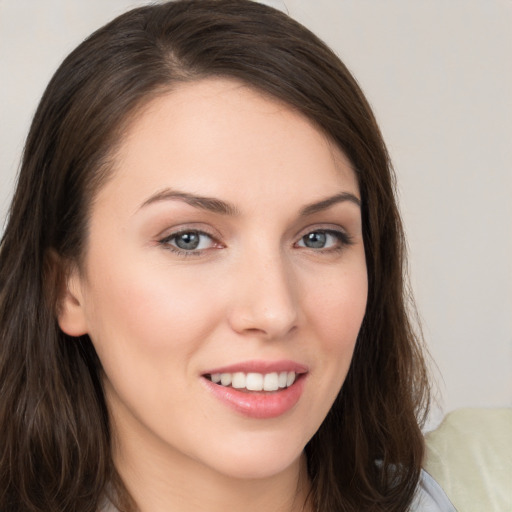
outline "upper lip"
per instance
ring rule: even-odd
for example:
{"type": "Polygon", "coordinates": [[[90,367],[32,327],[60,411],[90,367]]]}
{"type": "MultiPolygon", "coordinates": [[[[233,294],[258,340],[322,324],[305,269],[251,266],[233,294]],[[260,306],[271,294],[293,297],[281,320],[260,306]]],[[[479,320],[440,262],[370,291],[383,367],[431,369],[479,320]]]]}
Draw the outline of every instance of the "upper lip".
{"type": "Polygon", "coordinates": [[[291,360],[279,360],[275,361],[257,360],[249,360],[211,369],[203,373],[203,375],[209,375],[219,373],[234,373],[238,372],[249,373],[259,373],[264,374],[276,372],[294,372],[298,374],[309,372],[307,366],[291,360]]]}

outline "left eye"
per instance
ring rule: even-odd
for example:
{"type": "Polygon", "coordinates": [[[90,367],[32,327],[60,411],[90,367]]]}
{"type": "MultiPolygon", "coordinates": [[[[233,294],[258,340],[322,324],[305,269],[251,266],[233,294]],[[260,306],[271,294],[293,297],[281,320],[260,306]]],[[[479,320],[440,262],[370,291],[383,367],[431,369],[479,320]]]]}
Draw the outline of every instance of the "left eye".
{"type": "Polygon", "coordinates": [[[309,233],[302,237],[297,244],[298,246],[313,249],[328,249],[338,247],[343,244],[343,234],[335,231],[318,230],[309,233]]]}
{"type": "Polygon", "coordinates": [[[212,237],[205,233],[200,231],[191,230],[173,234],[160,242],[182,251],[195,251],[209,248],[214,244],[212,237]]]}

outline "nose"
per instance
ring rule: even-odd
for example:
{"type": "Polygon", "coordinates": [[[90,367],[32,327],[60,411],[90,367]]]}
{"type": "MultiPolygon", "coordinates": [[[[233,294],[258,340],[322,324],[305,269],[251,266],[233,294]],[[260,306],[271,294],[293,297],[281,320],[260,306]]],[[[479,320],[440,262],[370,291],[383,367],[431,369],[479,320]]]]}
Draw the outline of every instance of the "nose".
{"type": "Polygon", "coordinates": [[[254,334],[270,340],[279,339],[284,337],[297,327],[298,313],[297,293],[295,289],[296,283],[293,278],[293,273],[280,256],[264,256],[260,257],[254,256],[239,267],[233,284],[234,290],[229,318],[229,322],[232,329],[241,334],[254,334]]]}

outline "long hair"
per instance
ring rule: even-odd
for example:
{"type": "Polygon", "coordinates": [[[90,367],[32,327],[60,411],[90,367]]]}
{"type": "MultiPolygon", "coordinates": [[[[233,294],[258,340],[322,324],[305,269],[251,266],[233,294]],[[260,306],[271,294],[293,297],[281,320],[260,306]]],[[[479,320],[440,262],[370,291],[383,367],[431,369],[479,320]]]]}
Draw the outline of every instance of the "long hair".
{"type": "Polygon", "coordinates": [[[247,0],[185,0],[133,9],[95,32],[66,58],[49,83],[33,119],[0,252],[0,511],[29,511],[96,512],[108,493],[122,511],[137,510],[112,463],[110,426],[101,383],[101,366],[89,337],[72,338],[62,333],[57,324],[58,299],[66,275],[62,262],[81,263],[87,238],[88,216],[95,193],[109,177],[110,165],[127,124],[147,102],[183,83],[209,77],[234,78],[296,109],[318,126],[344,151],[355,169],[361,193],[363,230],[369,285],[368,304],[348,376],[326,420],[305,448],[312,489],[310,497],[317,511],[404,511],[413,498],[423,456],[423,441],[420,428],[428,407],[429,391],[421,345],[409,321],[409,295],[406,288],[404,238],[396,202],[391,164],[374,116],[360,88],[343,63],[315,35],[283,13],[247,0]]]}

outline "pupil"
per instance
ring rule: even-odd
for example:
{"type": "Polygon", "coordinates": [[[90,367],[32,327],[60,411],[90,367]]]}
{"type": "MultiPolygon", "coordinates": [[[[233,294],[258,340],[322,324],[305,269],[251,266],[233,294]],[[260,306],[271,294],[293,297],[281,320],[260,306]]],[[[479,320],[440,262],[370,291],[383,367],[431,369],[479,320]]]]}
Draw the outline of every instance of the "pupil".
{"type": "Polygon", "coordinates": [[[199,244],[200,238],[198,232],[186,232],[188,233],[183,233],[179,235],[176,239],[176,244],[180,249],[193,250],[197,248],[199,244]]]}
{"type": "Polygon", "coordinates": [[[321,232],[315,232],[309,234],[304,237],[304,242],[307,247],[312,248],[324,248],[326,241],[326,234],[321,232]]]}

